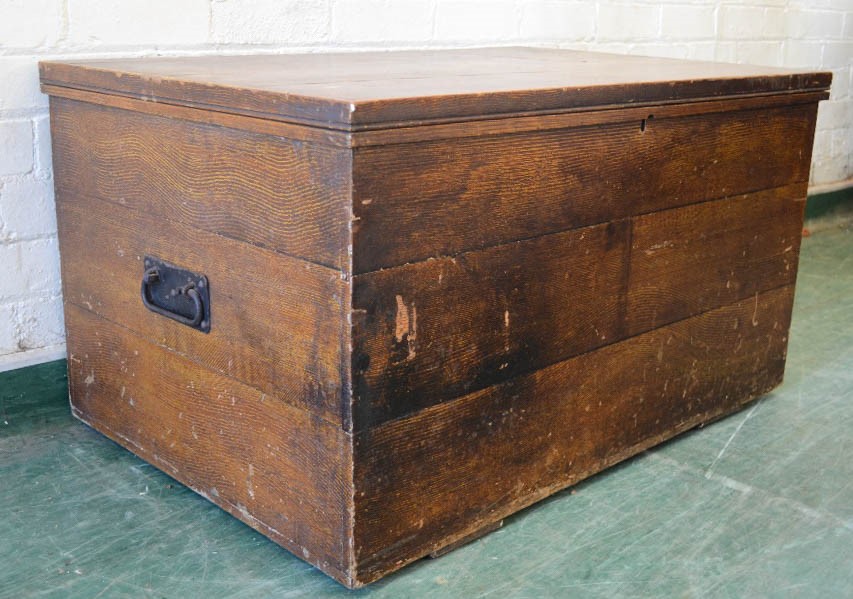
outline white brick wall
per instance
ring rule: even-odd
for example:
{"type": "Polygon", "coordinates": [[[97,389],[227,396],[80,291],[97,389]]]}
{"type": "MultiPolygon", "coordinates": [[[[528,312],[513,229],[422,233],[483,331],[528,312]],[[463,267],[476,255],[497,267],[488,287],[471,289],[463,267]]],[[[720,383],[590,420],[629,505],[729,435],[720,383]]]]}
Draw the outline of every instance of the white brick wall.
{"type": "Polygon", "coordinates": [[[621,0],[615,1],[539,0],[121,0],[0,0],[0,370],[14,352],[38,352],[47,347],[61,348],[63,338],[46,97],[39,93],[36,63],[39,59],[128,55],[317,51],[336,48],[359,49],[528,44],[628,53],[833,70],[835,77],[830,101],[820,107],[811,183],[821,186],[850,180],[853,174],[853,0],[621,0]]]}

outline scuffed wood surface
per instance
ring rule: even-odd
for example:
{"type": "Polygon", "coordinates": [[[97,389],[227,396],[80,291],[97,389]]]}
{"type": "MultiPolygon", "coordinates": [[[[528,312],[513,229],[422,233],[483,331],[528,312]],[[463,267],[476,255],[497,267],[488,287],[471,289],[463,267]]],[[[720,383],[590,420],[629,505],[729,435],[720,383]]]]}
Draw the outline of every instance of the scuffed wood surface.
{"type": "Polygon", "coordinates": [[[343,270],[348,266],[349,206],[349,151],[208,124],[172,119],[58,98],[52,100],[51,119],[55,177],[66,193],[81,197],[91,197],[140,209],[163,221],[180,221],[197,228],[266,247],[290,255],[343,270]]]}
{"type": "Polygon", "coordinates": [[[348,293],[339,272],[173,222],[153,218],[138,211],[67,191],[60,181],[57,201],[65,300],[130,329],[150,341],[188,357],[205,368],[212,369],[265,392],[276,399],[304,408],[340,426],[343,412],[342,397],[344,371],[343,352],[348,293]],[[210,284],[211,333],[204,334],[146,309],[141,301],[139,288],[143,270],[142,259],[147,254],[207,276],[210,284]]]}
{"type": "Polygon", "coordinates": [[[228,56],[154,57],[40,63],[42,83],[230,112],[346,130],[407,125],[420,122],[582,108],[623,106],[647,102],[667,102],[828,89],[832,74],[776,68],[539,48],[512,47],[394,52],[326,53],[228,56]]]}
{"type": "Polygon", "coordinates": [[[808,180],[816,104],[646,120],[644,130],[641,121],[545,132],[457,139],[354,149],[353,163],[353,273],[365,272],[659,210],[801,182],[808,180]]]}
{"type": "Polygon", "coordinates": [[[633,222],[629,289],[627,293],[628,333],[635,334],[771,289],[794,282],[796,278],[806,195],[806,182],[764,192],[639,216],[633,222]]]}
{"type": "Polygon", "coordinates": [[[693,426],[729,412],[778,385],[782,381],[794,286],[786,286],[597,350],[516,379],[425,410],[408,418],[388,422],[357,435],[354,448],[356,499],[355,541],[357,581],[367,583],[475,530],[693,426]]]}
{"type": "Polygon", "coordinates": [[[353,286],[353,371],[354,430],[363,429],[549,365],[600,346],[795,282],[805,193],[805,183],[667,210],[614,222],[442,258],[355,276],[353,286]]]}
{"type": "Polygon", "coordinates": [[[622,338],[630,224],[627,220],[546,236],[459,255],[356,276],[353,285],[353,374],[354,430],[359,430],[496,383],[622,338]]]}
{"type": "Polygon", "coordinates": [[[348,436],[339,428],[253,388],[207,370],[173,352],[151,344],[131,332],[71,304],[67,304],[69,388],[74,415],[330,575],[346,584],[345,505],[349,478],[346,473],[348,436]]]}

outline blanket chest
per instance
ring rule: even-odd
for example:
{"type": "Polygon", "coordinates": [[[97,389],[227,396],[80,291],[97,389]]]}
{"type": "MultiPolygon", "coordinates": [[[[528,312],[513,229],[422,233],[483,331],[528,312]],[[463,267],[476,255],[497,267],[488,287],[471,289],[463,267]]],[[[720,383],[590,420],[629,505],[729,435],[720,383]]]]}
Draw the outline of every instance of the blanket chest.
{"type": "Polygon", "coordinates": [[[361,586],[429,553],[469,538],[537,500],[692,427],[738,409],[782,381],[817,106],[826,97],[831,74],[531,48],[499,48],[451,51],[133,59],[41,63],[42,89],[49,94],[72,411],[82,420],[349,587],[361,586]]]}

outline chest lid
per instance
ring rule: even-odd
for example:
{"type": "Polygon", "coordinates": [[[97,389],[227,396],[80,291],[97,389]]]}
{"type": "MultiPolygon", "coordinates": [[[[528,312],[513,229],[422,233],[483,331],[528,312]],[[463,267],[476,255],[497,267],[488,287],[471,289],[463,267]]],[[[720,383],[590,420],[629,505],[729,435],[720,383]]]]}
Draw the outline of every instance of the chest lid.
{"type": "Polygon", "coordinates": [[[346,131],[387,128],[417,124],[620,107],[649,103],[676,103],[711,99],[827,90],[832,73],[807,72],[776,68],[536,48],[507,48],[359,53],[232,56],[152,57],[64,62],[44,62],[40,64],[42,83],[50,94],[50,86],[76,89],[346,131]]]}

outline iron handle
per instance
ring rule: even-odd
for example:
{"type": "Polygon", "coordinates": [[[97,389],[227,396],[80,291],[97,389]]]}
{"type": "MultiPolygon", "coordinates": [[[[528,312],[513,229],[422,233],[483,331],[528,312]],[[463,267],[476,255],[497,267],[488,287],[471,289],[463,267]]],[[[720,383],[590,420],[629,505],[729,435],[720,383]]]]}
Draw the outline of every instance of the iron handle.
{"type": "MultiPolygon", "coordinates": [[[[185,325],[207,332],[209,328],[209,320],[205,322],[205,313],[204,294],[199,291],[195,282],[191,281],[183,285],[169,289],[171,296],[184,296],[191,300],[192,309],[191,314],[187,316],[165,306],[158,304],[152,291],[152,285],[161,281],[163,277],[158,266],[151,266],[144,271],[141,283],[141,296],[143,304],[147,309],[185,325]]],[[[207,279],[202,278],[201,283],[203,286],[207,279]]]]}

